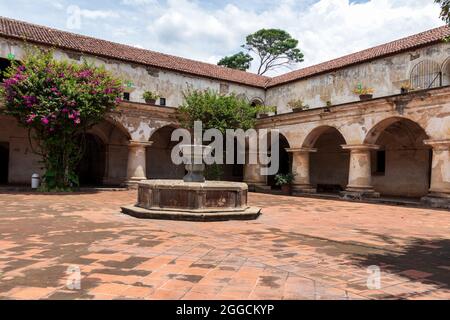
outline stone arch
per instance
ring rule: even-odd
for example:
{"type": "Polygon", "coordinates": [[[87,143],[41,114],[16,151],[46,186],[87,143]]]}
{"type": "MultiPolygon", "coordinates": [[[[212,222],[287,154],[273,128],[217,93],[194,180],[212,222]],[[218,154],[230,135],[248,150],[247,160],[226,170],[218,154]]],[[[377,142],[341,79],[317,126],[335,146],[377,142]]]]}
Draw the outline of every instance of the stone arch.
{"type": "Polygon", "coordinates": [[[119,130],[130,140],[131,140],[131,134],[127,128],[117,119],[113,118],[115,117],[111,115],[107,115],[104,120],[110,123],[111,124],[119,130]]]}
{"type": "Polygon", "coordinates": [[[260,105],[260,106],[265,104],[263,99],[259,97],[255,97],[251,99],[250,98],[250,103],[252,106],[256,106],[260,105]]]}
{"type": "Polygon", "coordinates": [[[83,158],[80,164],[79,172],[81,173],[81,183],[87,185],[120,185],[124,183],[127,175],[128,147],[131,137],[128,131],[122,126],[120,122],[109,116],[102,121],[87,131],[88,137],[87,141],[88,153],[83,158]],[[100,173],[104,174],[100,178],[100,173]]]}
{"type": "Polygon", "coordinates": [[[340,136],[342,136],[345,145],[347,143],[344,135],[340,130],[333,126],[328,125],[324,125],[315,128],[310,131],[306,136],[303,142],[302,147],[305,148],[313,148],[317,141],[321,136],[323,134],[330,131],[334,131],[338,132],[340,136]]]}
{"type": "Polygon", "coordinates": [[[153,131],[150,137],[151,146],[146,149],[146,170],[147,178],[152,179],[182,179],[185,173],[184,166],[173,164],[171,157],[172,149],[180,142],[176,141],[174,143],[171,139],[172,132],[178,128],[178,126],[174,124],[167,124],[153,131]]]}
{"type": "Polygon", "coordinates": [[[318,193],[336,193],[344,190],[348,183],[350,159],[350,154],[348,150],[342,149],[342,145],[348,144],[340,130],[333,126],[324,125],[315,128],[306,136],[302,148],[314,150],[310,154],[310,174],[311,184],[316,188],[318,193]]]}
{"type": "Polygon", "coordinates": [[[418,198],[426,195],[430,187],[431,163],[432,156],[430,148],[424,143],[429,137],[424,129],[416,122],[407,118],[401,117],[390,117],[379,122],[370,130],[363,143],[377,145],[380,149],[377,151],[372,151],[371,157],[372,177],[372,183],[376,191],[385,196],[392,196],[413,197],[418,198]]]}
{"type": "Polygon", "coordinates": [[[386,118],[380,121],[373,126],[368,132],[364,140],[364,144],[376,144],[377,141],[382,133],[389,127],[397,123],[401,123],[406,125],[410,130],[416,130],[423,131],[423,133],[428,139],[428,135],[423,127],[415,121],[405,117],[396,116],[392,117],[386,118]]]}

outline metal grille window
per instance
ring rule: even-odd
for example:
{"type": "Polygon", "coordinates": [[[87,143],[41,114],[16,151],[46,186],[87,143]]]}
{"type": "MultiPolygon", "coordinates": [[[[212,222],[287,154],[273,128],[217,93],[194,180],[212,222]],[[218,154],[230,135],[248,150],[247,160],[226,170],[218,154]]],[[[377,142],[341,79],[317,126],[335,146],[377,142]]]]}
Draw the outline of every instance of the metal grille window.
{"type": "Polygon", "coordinates": [[[440,66],[437,62],[429,60],[424,60],[416,65],[412,70],[410,78],[411,86],[415,89],[426,89],[438,87],[442,86],[442,75],[440,66]]]}

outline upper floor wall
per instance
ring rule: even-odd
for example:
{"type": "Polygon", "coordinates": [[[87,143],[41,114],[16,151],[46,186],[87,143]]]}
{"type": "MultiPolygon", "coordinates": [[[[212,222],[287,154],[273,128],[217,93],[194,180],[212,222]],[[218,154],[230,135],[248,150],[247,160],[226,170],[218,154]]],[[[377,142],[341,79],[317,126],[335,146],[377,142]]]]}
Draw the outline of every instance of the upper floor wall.
{"type": "Polygon", "coordinates": [[[403,85],[410,84],[417,89],[426,89],[443,85],[450,85],[450,44],[444,42],[412,51],[382,58],[369,62],[351,66],[332,72],[314,76],[268,89],[266,93],[266,104],[277,106],[278,114],[291,112],[287,105],[291,100],[300,99],[311,108],[317,108],[326,106],[328,100],[334,105],[358,101],[359,97],[353,91],[358,84],[374,89],[374,98],[399,94],[403,85]]]}
{"type": "MultiPolygon", "coordinates": [[[[198,90],[211,89],[223,93],[233,93],[243,96],[250,101],[265,101],[265,90],[235,83],[210,79],[203,77],[197,77],[186,74],[149,67],[144,65],[128,63],[121,61],[103,58],[90,55],[83,55],[79,53],[55,49],[54,54],[55,58],[81,62],[83,58],[92,63],[98,66],[103,65],[110,71],[125,82],[131,84],[131,87],[125,86],[125,90],[130,94],[130,101],[135,102],[144,102],[142,95],[146,90],[158,93],[161,97],[165,99],[165,105],[173,107],[177,107],[183,103],[183,93],[189,89],[194,89],[198,90]]],[[[11,52],[18,61],[23,58],[26,46],[24,42],[3,38],[0,37],[0,58],[6,59],[11,52]]],[[[157,104],[162,103],[159,100],[157,104]]]]}

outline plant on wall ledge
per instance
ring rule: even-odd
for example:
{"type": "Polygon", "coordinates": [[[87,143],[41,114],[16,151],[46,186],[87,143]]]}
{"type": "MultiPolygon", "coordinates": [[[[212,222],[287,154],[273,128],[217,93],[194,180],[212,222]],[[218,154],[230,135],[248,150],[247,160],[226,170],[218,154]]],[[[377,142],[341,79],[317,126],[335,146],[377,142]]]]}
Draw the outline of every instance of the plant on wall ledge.
{"type": "Polygon", "coordinates": [[[415,90],[412,86],[410,82],[408,82],[410,81],[403,83],[400,90],[401,90],[401,94],[405,94],[407,93],[415,90]]]}
{"type": "Polygon", "coordinates": [[[374,89],[369,87],[366,87],[361,84],[358,84],[356,88],[354,89],[354,93],[357,95],[359,95],[361,101],[364,101],[369,100],[373,98],[374,89]]]}
{"type": "Polygon", "coordinates": [[[43,178],[43,191],[69,191],[78,186],[79,180],[76,171],[77,166],[83,155],[85,147],[85,134],[88,129],[102,120],[107,112],[111,111],[118,105],[122,91],[122,85],[120,81],[112,76],[103,68],[98,68],[86,62],[79,64],[54,60],[52,52],[46,52],[38,49],[29,50],[21,63],[15,62],[5,71],[5,79],[1,94],[5,99],[5,113],[14,117],[18,120],[19,124],[28,129],[30,141],[34,152],[41,156],[45,171],[43,178]]]}
{"type": "Polygon", "coordinates": [[[143,95],[143,98],[147,104],[150,104],[155,105],[157,99],[161,98],[160,97],[159,95],[153,92],[149,91],[145,91],[143,95]]]}
{"type": "Polygon", "coordinates": [[[294,112],[298,112],[310,109],[310,107],[309,105],[305,105],[303,101],[300,99],[295,99],[297,100],[292,100],[286,105],[294,112]]]}

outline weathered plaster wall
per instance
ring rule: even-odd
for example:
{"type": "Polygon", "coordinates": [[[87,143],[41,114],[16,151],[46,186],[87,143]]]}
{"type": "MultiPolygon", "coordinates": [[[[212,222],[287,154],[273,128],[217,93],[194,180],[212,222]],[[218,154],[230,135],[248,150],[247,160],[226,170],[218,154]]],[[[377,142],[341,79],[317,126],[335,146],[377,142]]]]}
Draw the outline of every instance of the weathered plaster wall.
{"type": "Polygon", "coordinates": [[[16,184],[31,184],[31,177],[33,173],[42,173],[39,161],[39,157],[33,153],[29,143],[28,134],[26,130],[18,126],[15,120],[9,117],[3,116],[0,115],[0,142],[9,144],[9,164],[8,177],[9,183],[16,184]]]}
{"type": "Polygon", "coordinates": [[[329,100],[335,105],[359,100],[359,97],[352,92],[359,82],[364,85],[375,89],[374,97],[379,97],[392,95],[400,93],[400,88],[404,83],[409,81],[411,72],[414,66],[420,62],[426,60],[434,60],[442,66],[443,74],[443,85],[450,85],[450,74],[448,60],[450,56],[450,44],[446,43],[442,43],[436,45],[388,57],[375,60],[370,62],[348,67],[337,71],[315,76],[291,83],[268,89],[266,96],[266,104],[278,106],[278,113],[291,112],[287,105],[290,100],[297,99],[301,99],[312,108],[324,107],[329,100]]]}

